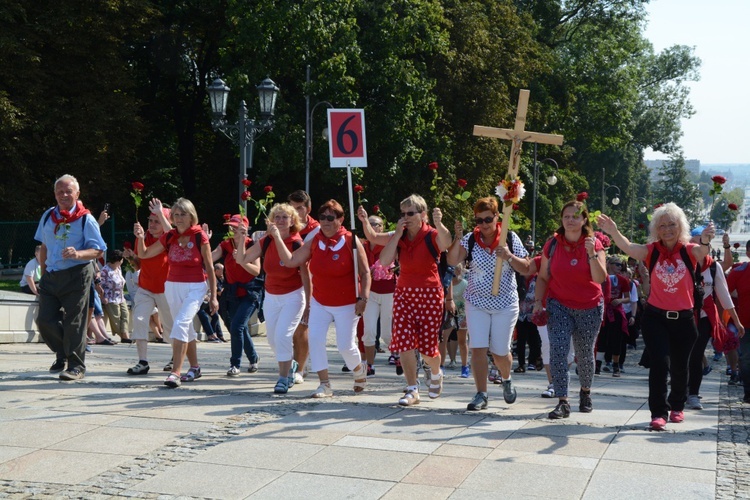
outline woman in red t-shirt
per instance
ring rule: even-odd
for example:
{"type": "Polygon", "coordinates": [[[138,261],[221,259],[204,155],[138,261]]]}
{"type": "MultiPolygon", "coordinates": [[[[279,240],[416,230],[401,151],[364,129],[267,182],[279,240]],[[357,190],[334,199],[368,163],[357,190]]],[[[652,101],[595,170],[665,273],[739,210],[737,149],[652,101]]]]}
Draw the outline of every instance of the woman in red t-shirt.
{"type": "Polygon", "coordinates": [[[687,397],[688,367],[689,355],[698,334],[693,311],[694,301],[694,279],[689,270],[708,255],[710,242],[716,232],[712,222],[702,231],[700,244],[690,243],[690,230],[686,216],[681,208],[670,202],[656,209],[649,226],[648,245],[632,243],[620,233],[615,222],[606,215],[600,215],[596,223],[612,237],[617,246],[630,256],[645,262],[650,269],[650,292],[641,322],[644,341],[649,353],[651,365],[649,372],[649,406],[651,414],[651,430],[666,430],[667,419],[677,424],[684,420],[684,408],[687,397]],[[671,390],[668,397],[667,379],[671,375],[671,390]]]}
{"type": "Polygon", "coordinates": [[[548,417],[552,419],[567,418],[571,412],[568,401],[568,356],[572,339],[576,354],[581,389],[579,395],[579,411],[586,413],[593,411],[590,390],[594,373],[594,344],[602,321],[603,307],[602,283],[606,280],[605,255],[602,244],[595,237],[586,206],[582,201],[570,201],[564,205],[561,211],[561,225],[554,236],[545,244],[538,274],[533,313],[536,314],[543,310],[544,290],[547,292],[548,331],[550,346],[550,369],[558,404],[548,417]]]}
{"type": "MultiPolygon", "coordinates": [[[[278,365],[279,377],[274,389],[276,394],[285,394],[295,383],[295,375],[297,368],[297,361],[293,360],[293,335],[305,313],[309,311],[310,278],[306,265],[294,267],[284,265],[271,236],[267,234],[246,251],[238,247],[237,261],[251,273],[258,274],[260,270],[251,266],[260,257],[265,275],[265,291],[264,310],[268,343],[275,355],[278,365]]],[[[292,252],[301,247],[303,242],[299,232],[302,227],[297,211],[289,204],[275,204],[269,214],[269,220],[274,223],[287,249],[292,252]]]]}
{"type": "Polygon", "coordinates": [[[312,296],[308,323],[311,369],[318,374],[320,385],[311,397],[324,398],[333,396],[328,374],[328,361],[326,347],[327,333],[331,322],[335,323],[337,347],[347,366],[353,372],[355,393],[361,393],[366,386],[367,380],[366,362],[362,361],[357,344],[356,330],[370,293],[370,276],[365,253],[361,243],[343,227],[344,217],[343,209],[337,201],[329,200],[319,208],[320,232],[292,253],[286,244],[276,223],[269,221],[268,234],[274,239],[280,259],[286,267],[299,267],[309,261],[309,269],[312,276],[312,296]],[[355,278],[355,255],[357,259],[358,284],[355,278]]]}
{"type": "Polygon", "coordinates": [[[217,313],[218,307],[216,282],[208,237],[198,224],[197,213],[192,201],[180,197],[171,208],[171,217],[175,228],[163,234],[158,241],[145,248],[143,228],[137,223],[134,232],[137,239],[138,255],[143,259],[147,259],[167,250],[169,269],[165,286],[165,294],[173,319],[173,325],[170,335],[172,342],[174,365],[164,384],[171,388],[179,387],[181,382],[194,380],[202,376],[197,356],[197,333],[193,326],[193,320],[204,299],[207,291],[209,292],[209,306],[211,314],[217,313]],[[190,363],[190,367],[186,375],[181,376],[181,367],[186,354],[190,363]]]}

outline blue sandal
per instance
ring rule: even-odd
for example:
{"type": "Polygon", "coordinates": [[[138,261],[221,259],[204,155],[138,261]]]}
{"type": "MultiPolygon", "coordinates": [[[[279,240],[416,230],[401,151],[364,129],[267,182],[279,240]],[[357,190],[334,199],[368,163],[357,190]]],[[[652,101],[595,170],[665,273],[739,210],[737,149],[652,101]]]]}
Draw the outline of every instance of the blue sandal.
{"type": "Polygon", "coordinates": [[[286,394],[288,391],[289,387],[288,378],[286,377],[280,377],[277,382],[274,388],[274,393],[277,394],[286,394]]]}

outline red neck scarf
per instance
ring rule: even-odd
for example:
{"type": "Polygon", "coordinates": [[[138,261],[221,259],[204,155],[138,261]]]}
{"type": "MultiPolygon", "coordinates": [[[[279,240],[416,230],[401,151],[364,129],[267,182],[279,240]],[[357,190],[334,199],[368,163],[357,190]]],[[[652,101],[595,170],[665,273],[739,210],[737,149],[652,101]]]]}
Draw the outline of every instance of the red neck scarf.
{"type": "Polygon", "coordinates": [[[660,240],[654,242],[654,247],[659,251],[660,258],[663,257],[663,261],[669,262],[676,267],[677,265],[677,256],[679,256],[680,250],[684,245],[678,241],[670,251],[660,240]]]}
{"type": "Polygon", "coordinates": [[[488,245],[484,243],[481,232],[479,227],[475,227],[474,232],[474,239],[478,246],[483,249],[487,249],[488,253],[492,253],[498,245],[499,243],[501,232],[501,222],[498,222],[495,229],[494,241],[488,245]]]}
{"type": "Polygon", "coordinates": [[[558,239],[558,244],[564,245],[566,249],[570,246],[572,252],[576,251],[580,245],[584,244],[586,236],[582,234],[576,242],[571,242],[567,240],[564,234],[557,234],[554,236],[558,239]]]}
{"type": "Polygon", "coordinates": [[[323,234],[322,230],[317,233],[315,237],[315,240],[322,242],[326,247],[327,250],[336,245],[342,237],[348,232],[345,227],[341,226],[334,235],[329,238],[323,234]]]}
{"type": "Polygon", "coordinates": [[[413,240],[409,240],[408,233],[405,232],[399,244],[403,246],[405,249],[410,250],[414,248],[418,244],[431,232],[431,227],[427,224],[423,222],[415,236],[413,240]]]}
{"type": "Polygon", "coordinates": [[[90,211],[83,206],[82,202],[78,200],[74,208],[73,213],[67,210],[62,210],[57,207],[52,211],[51,216],[52,219],[55,224],[54,233],[56,234],[60,226],[64,224],[69,224],[90,213],[90,211]]]}

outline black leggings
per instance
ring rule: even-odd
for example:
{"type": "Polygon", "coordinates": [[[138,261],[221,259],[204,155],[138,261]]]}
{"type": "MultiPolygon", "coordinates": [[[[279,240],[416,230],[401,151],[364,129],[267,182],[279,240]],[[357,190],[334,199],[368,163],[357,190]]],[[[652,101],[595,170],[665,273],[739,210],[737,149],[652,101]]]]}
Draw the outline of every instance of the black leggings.
{"type": "Polygon", "coordinates": [[[706,347],[711,337],[712,328],[710,322],[707,317],[702,317],[698,323],[698,336],[691,351],[689,361],[689,395],[698,395],[702,381],[703,375],[703,359],[706,347]]]}
{"type": "Polygon", "coordinates": [[[528,360],[529,364],[534,364],[537,360],[541,358],[541,339],[537,327],[530,321],[520,321],[516,323],[517,331],[517,354],[519,366],[526,366],[526,360],[525,353],[527,343],[529,347],[529,355],[528,360]]]}

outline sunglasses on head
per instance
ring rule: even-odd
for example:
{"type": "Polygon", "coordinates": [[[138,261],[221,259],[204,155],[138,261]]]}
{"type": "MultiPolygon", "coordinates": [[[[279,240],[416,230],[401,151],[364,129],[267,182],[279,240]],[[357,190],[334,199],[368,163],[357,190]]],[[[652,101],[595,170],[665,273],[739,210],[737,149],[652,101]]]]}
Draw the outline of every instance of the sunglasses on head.
{"type": "Polygon", "coordinates": [[[331,222],[337,219],[337,218],[335,215],[331,215],[319,214],[319,220],[324,221],[324,220],[327,221],[331,222]]]}
{"type": "Polygon", "coordinates": [[[478,225],[484,223],[488,224],[494,221],[494,216],[490,217],[480,218],[475,218],[475,224],[478,225]]]}
{"type": "Polygon", "coordinates": [[[400,212],[402,218],[414,216],[416,214],[422,212],[416,211],[408,211],[406,212],[400,212]]]}

